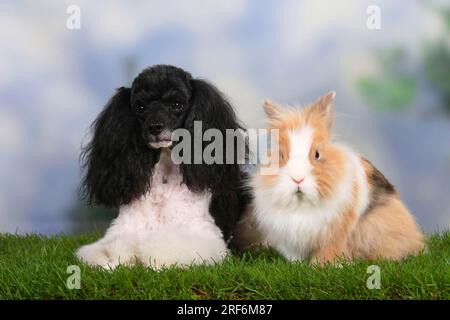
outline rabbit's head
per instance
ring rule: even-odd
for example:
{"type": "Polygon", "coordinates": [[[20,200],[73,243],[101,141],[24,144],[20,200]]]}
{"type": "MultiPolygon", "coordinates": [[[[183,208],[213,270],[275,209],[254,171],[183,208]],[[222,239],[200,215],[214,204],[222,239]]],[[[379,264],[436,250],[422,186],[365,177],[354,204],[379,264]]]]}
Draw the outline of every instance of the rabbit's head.
{"type": "Polygon", "coordinates": [[[267,100],[264,104],[264,110],[268,117],[271,130],[278,130],[279,138],[278,148],[272,146],[270,157],[270,165],[278,165],[278,173],[269,175],[261,173],[255,177],[254,188],[261,192],[267,193],[267,196],[277,200],[280,205],[293,205],[308,202],[312,204],[317,204],[331,197],[336,190],[339,183],[344,177],[346,161],[344,154],[331,143],[331,132],[333,120],[333,102],[336,92],[332,91],[323,96],[303,109],[297,109],[289,107],[281,107],[267,100]]]}

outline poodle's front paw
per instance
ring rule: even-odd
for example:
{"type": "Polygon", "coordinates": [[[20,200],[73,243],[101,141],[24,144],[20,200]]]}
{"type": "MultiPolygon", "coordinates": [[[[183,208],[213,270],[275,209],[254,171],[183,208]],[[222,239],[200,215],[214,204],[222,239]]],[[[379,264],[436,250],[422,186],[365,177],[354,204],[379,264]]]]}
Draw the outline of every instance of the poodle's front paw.
{"type": "Polygon", "coordinates": [[[113,262],[109,256],[107,248],[102,245],[97,243],[92,243],[94,244],[85,245],[81,247],[77,250],[76,255],[81,261],[91,266],[99,266],[107,270],[111,270],[118,266],[113,262]]]}
{"type": "Polygon", "coordinates": [[[76,252],[77,257],[82,261],[92,266],[99,266],[106,270],[112,271],[120,265],[129,266],[135,265],[136,260],[135,249],[130,245],[125,244],[124,242],[112,241],[103,241],[83,246],[76,252]]]}

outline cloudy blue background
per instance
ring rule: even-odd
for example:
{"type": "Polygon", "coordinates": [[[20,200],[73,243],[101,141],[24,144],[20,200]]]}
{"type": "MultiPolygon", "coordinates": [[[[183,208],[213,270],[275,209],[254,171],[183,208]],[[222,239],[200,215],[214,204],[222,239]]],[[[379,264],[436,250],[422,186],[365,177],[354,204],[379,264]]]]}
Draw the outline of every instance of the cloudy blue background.
{"type": "MultiPolygon", "coordinates": [[[[81,143],[89,138],[88,127],[116,88],[128,84],[140,69],[153,64],[165,63],[177,65],[215,83],[234,103],[239,117],[250,127],[262,127],[265,123],[260,103],[267,97],[278,102],[296,105],[309,102],[330,89],[337,90],[336,108],[338,113],[336,130],[340,138],[352,145],[379,167],[393,182],[425,231],[430,232],[450,227],[450,118],[441,112],[441,103],[432,87],[424,83],[419,69],[424,41],[442,40],[450,47],[448,31],[433,6],[445,6],[444,1],[368,1],[354,0],[332,1],[248,1],[238,0],[208,1],[204,0],[178,1],[33,1],[1,1],[0,10],[0,232],[72,233],[74,229],[68,213],[78,202],[76,191],[80,177],[78,159],[81,143]],[[363,99],[357,85],[358,79],[367,75],[378,76],[381,68],[375,54],[393,47],[401,47],[407,54],[402,62],[406,71],[417,78],[416,92],[407,109],[379,112],[363,99]],[[67,8],[72,3],[81,8],[81,30],[69,30],[66,26],[67,8]],[[366,8],[373,3],[381,8],[381,30],[368,30],[366,8]]],[[[441,66],[450,71],[448,63],[441,66]]]]}

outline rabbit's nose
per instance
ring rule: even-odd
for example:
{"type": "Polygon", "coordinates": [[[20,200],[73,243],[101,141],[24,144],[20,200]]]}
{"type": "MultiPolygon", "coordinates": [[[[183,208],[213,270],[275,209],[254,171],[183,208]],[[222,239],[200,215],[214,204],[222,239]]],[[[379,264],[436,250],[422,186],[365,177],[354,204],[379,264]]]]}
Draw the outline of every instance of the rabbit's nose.
{"type": "Polygon", "coordinates": [[[304,178],[298,179],[292,178],[291,176],[292,181],[298,185],[299,185],[303,182],[304,178]]]}

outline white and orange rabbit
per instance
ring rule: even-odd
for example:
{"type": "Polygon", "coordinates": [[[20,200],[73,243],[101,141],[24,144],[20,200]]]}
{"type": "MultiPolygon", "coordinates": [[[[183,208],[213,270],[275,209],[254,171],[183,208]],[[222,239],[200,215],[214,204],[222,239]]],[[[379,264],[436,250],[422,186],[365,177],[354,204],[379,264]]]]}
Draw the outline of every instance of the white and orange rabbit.
{"type": "Polygon", "coordinates": [[[333,103],[336,92],[330,92],[302,110],[278,106],[268,101],[264,102],[264,109],[269,119],[270,129],[279,129],[279,155],[269,155],[272,165],[277,162],[279,168],[278,173],[272,175],[262,174],[260,170],[251,178],[251,184],[254,191],[254,219],[267,244],[274,248],[289,260],[298,260],[311,259],[312,264],[337,263],[340,258],[352,259],[356,258],[369,259],[381,258],[398,260],[408,255],[417,254],[424,246],[424,237],[413,217],[401,201],[399,195],[389,181],[370,162],[348,148],[331,140],[331,133],[333,118],[333,103]]]}

